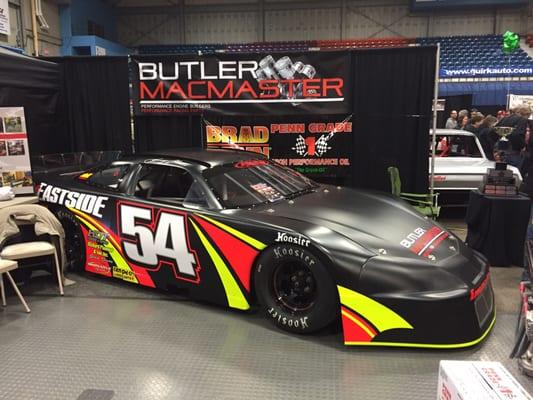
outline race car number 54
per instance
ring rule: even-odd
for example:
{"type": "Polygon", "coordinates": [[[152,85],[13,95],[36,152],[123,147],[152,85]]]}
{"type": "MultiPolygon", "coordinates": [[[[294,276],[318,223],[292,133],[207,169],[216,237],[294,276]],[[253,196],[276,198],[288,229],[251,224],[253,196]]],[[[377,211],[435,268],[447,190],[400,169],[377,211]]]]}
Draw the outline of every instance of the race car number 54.
{"type": "Polygon", "coordinates": [[[135,262],[149,266],[157,266],[162,259],[170,259],[180,273],[192,277],[196,276],[195,266],[196,262],[195,255],[189,251],[187,242],[185,225],[186,221],[184,215],[170,212],[160,211],[157,216],[156,221],[153,221],[153,210],[148,208],[119,204],[119,216],[121,235],[123,239],[123,249],[128,258],[135,262]]]}

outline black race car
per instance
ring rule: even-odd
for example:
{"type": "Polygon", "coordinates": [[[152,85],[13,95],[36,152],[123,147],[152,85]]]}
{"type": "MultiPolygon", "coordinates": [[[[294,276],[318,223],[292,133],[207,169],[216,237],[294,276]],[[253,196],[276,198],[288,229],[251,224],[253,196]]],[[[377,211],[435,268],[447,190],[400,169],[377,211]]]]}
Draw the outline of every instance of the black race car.
{"type": "Polygon", "coordinates": [[[160,289],[187,289],[191,297],[243,310],[257,303],[276,326],[294,333],[312,333],[341,319],[345,344],[449,348],[472,346],[484,339],[495,322],[493,294],[486,260],[432,220],[421,215],[408,205],[386,194],[318,184],[291,169],[276,164],[255,153],[229,150],[177,150],[127,157],[73,176],[48,177],[39,187],[39,199],[55,212],[67,231],[69,264],[90,272],[160,289]]]}

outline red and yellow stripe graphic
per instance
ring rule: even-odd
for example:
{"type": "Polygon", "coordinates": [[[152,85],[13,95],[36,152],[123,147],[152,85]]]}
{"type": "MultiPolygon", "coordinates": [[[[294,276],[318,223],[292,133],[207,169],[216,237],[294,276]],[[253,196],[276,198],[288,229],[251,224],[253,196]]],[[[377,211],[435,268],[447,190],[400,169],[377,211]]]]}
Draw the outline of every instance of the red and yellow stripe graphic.
{"type": "Polygon", "coordinates": [[[345,344],[365,344],[372,341],[379,333],[392,329],[414,329],[407,321],[390,309],[369,297],[357,292],[341,286],[337,286],[341,305],[341,312],[345,344]]]}
{"type": "Polygon", "coordinates": [[[250,308],[247,297],[251,290],[251,272],[253,264],[260,250],[264,249],[266,245],[254,238],[228,225],[204,215],[195,214],[189,220],[209,255],[218,273],[225,291],[229,307],[246,310],[250,308]]]}

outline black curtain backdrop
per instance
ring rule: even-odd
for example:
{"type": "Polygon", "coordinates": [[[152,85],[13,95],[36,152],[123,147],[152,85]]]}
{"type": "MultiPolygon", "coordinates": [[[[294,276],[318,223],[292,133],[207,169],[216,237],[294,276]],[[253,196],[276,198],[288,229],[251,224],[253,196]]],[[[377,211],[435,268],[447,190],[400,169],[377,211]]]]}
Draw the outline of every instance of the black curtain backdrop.
{"type": "Polygon", "coordinates": [[[59,64],[61,72],[61,92],[60,109],[58,115],[60,128],[67,140],[60,147],[64,147],[68,151],[119,150],[130,153],[132,149],[132,144],[130,124],[128,61],[128,57],[63,57],[49,59],[59,64]]]}
{"type": "Polygon", "coordinates": [[[203,147],[203,142],[201,120],[201,116],[193,115],[189,116],[176,117],[154,116],[135,116],[135,148],[137,152],[148,152],[152,150],[167,149],[174,148],[203,147]]]}
{"type": "MultiPolygon", "coordinates": [[[[353,105],[353,150],[351,178],[344,182],[350,186],[390,191],[390,184],[386,167],[393,166],[399,167],[404,192],[428,192],[428,182],[429,130],[432,116],[431,111],[434,86],[436,47],[414,47],[410,48],[358,50],[352,51],[353,105]]],[[[162,148],[201,146],[203,134],[199,116],[143,116],[135,118],[135,150],[145,152],[162,148]]]]}
{"type": "Polygon", "coordinates": [[[32,156],[56,151],[56,146],[64,143],[65,139],[58,130],[57,118],[59,93],[60,89],[59,80],[59,66],[54,63],[20,55],[5,54],[0,52],[0,107],[11,107],[24,106],[30,152],[32,156]]]}
{"type": "Polygon", "coordinates": [[[352,60],[354,85],[353,90],[353,113],[354,139],[352,163],[352,186],[379,190],[390,191],[390,184],[387,170],[388,166],[397,166],[400,171],[403,191],[426,193],[428,189],[428,173],[429,131],[431,119],[431,109],[434,87],[436,47],[415,47],[411,48],[385,49],[354,51],[352,60]]]}

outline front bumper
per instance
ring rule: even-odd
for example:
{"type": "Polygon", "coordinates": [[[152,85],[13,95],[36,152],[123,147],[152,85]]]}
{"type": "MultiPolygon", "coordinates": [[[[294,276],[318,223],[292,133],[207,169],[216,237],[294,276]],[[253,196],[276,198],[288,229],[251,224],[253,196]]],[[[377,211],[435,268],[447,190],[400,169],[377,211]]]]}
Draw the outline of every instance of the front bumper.
{"type": "Polygon", "coordinates": [[[461,348],[476,345],[487,336],[495,322],[495,312],[494,295],[489,275],[474,289],[427,295],[407,295],[368,297],[339,285],[344,342],[347,345],[412,347],[443,349],[461,348]]]}

